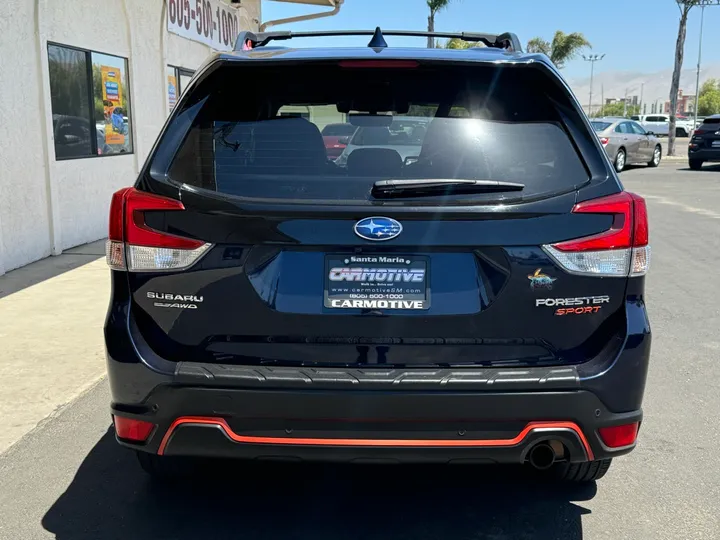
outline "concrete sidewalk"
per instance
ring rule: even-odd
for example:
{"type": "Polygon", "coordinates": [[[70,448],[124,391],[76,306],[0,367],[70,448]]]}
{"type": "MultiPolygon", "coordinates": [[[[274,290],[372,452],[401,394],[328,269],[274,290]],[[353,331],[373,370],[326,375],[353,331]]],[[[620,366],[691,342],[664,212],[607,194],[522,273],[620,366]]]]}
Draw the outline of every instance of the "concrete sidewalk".
{"type": "Polygon", "coordinates": [[[661,137],[660,140],[662,146],[663,158],[669,161],[687,161],[688,157],[688,150],[689,138],[676,138],[675,151],[675,156],[667,156],[668,144],[668,137],[661,137]]]}
{"type": "Polygon", "coordinates": [[[102,329],[109,298],[110,285],[109,272],[104,260],[104,240],[66,251],[60,256],[42,260],[0,277],[0,453],[105,375],[105,367],[102,329]]]}

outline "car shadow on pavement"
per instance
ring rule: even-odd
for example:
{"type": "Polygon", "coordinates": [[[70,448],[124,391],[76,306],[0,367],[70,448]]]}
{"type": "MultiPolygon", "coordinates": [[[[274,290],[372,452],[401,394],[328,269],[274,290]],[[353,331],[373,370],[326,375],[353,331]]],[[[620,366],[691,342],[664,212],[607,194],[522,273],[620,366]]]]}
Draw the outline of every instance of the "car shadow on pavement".
{"type": "Polygon", "coordinates": [[[0,277],[0,299],[85,265],[95,261],[105,256],[105,241],[101,240],[66,250],[60,256],[51,256],[10,271],[0,277]]]}
{"type": "Polygon", "coordinates": [[[693,171],[690,167],[686,167],[679,169],[679,171],[696,172],[712,172],[716,173],[720,172],[720,163],[709,163],[704,165],[698,170],[693,171]]]}
{"type": "Polygon", "coordinates": [[[519,467],[475,466],[359,466],[229,462],[206,470],[207,475],[172,486],[154,485],[140,469],[133,454],[117,446],[110,428],[84,460],[69,487],[45,514],[41,524],[59,540],[242,538],[247,539],[412,539],[579,539],[583,537],[581,517],[590,511],[573,502],[591,500],[597,490],[594,483],[585,486],[553,485],[531,478],[519,467]]]}

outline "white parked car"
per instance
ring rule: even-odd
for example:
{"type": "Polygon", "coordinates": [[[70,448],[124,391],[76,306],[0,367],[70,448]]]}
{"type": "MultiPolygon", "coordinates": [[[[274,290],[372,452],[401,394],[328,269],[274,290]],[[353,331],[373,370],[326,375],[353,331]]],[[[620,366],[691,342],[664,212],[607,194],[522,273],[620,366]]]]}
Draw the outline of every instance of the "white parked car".
{"type": "MultiPolygon", "coordinates": [[[[642,115],[632,116],[631,119],[639,122],[645,130],[653,133],[657,135],[668,135],[670,118],[668,114],[656,114],[654,115],[642,115]]],[[[685,120],[677,118],[676,123],[676,136],[681,137],[689,137],[694,130],[694,124],[692,120],[685,120]]]]}

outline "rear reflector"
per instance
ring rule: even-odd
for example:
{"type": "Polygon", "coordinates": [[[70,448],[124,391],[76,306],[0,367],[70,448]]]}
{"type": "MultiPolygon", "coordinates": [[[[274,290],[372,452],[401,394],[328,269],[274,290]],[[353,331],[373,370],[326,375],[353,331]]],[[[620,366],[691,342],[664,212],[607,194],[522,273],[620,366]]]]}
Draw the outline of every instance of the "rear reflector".
{"type": "Polygon", "coordinates": [[[543,246],[544,250],[560,265],[571,273],[585,275],[616,277],[639,276],[647,272],[650,260],[650,256],[647,207],[644,198],[630,192],[621,192],[616,194],[579,203],[573,208],[572,213],[608,214],[613,216],[612,224],[608,230],[596,235],[543,246]]]}
{"type": "Polygon", "coordinates": [[[598,431],[602,441],[608,448],[619,448],[629,446],[635,443],[639,428],[639,422],[618,426],[606,427],[600,428],[598,431]]]}
{"type": "Polygon", "coordinates": [[[155,427],[155,424],[140,420],[136,420],[113,415],[115,429],[117,436],[122,439],[125,439],[137,442],[145,442],[148,438],[155,427]]]}
{"type": "Polygon", "coordinates": [[[212,245],[203,241],[174,235],[153,229],[146,224],[146,212],[185,211],[184,206],[181,201],[139,191],[133,188],[124,188],[113,195],[110,212],[108,241],[106,251],[108,265],[114,270],[145,271],[168,271],[185,269],[196,263],[209,249],[212,245]]]}

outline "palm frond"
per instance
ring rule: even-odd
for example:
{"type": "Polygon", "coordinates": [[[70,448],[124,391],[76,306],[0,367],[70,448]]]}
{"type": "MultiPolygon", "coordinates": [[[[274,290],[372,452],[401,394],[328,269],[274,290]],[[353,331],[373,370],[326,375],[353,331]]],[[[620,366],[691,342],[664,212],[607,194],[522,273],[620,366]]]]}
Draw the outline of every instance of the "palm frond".
{"type": "Polygon", "coordinates": [[[551,53],[551,44],[547,41],[539,37],[536,37],[528,41],[526,48],[527,52],[534,53],[541,53],[545,54],[550,57],[551,53]]]}
{"type": "Polygon", "coordinates": [[[426,0],[428,7],[430,11],[433,16],[438,12],[447,7],[452,0],[426,0]]]}
{"type": "Polygon", "coordinates": [[[583,34],[577,32],[568,34],[558,30],[553,39],[551,47],[551,53],[550,57],[553,62],[558,68],[562,68],[566,62],[575,57],[582,48],[591,47],[590,42],[585,38],[583,34]]]}

